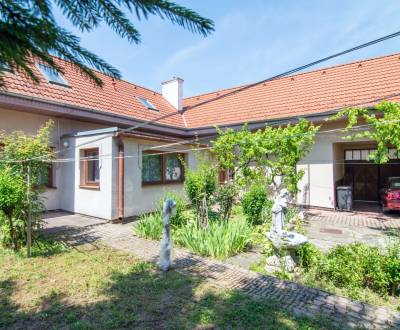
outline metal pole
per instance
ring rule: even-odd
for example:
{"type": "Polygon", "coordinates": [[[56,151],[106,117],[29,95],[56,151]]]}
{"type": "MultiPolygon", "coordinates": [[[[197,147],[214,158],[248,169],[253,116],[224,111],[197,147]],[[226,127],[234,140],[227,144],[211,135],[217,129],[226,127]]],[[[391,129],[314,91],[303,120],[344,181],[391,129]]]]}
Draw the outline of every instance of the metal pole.
{"type": "Polygon", "coordinates": [[[30,197],[31,177],[31,168],[30,164],[28,164],[28,168],[27,187],[27,201],[28,205],[27,224],[27,256],[31,258],[31,233],[32,227],[31,210],[30,197]]]}

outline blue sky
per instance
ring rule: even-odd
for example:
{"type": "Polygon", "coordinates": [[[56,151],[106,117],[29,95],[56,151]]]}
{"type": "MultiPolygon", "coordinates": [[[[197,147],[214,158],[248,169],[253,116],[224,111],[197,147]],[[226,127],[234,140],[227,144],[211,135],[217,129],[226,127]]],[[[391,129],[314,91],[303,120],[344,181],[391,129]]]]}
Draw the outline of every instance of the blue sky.
{"type": "MultiPolygon", "coordinates": [[[[206,38],[191,33],[166,21],[154,17],[136,24],[142,35],[142,44],[132,45],[104,26],[92,32],[83,34],[76,30],[59,14],[57,16],[61,25],[80,36],[82,45],[100,56],[121,71],[124,79],[155,90],[159,91],[161,82],[175,76],[185,79],[184,94],[188,96],[260,80],[333,53],[396,31],[400,30],[400,2],[396,0],[338,0],[334,1],[306,0],[301,1],[289,0],[250,0],[246,1],[234,0],[190,0],[175,1],[184,5],[215,21],[215,32],[206,38]]],[[[400,37],[385,42],[330,61],[325,66],[376,56],[400,52],[400,37]]]]}

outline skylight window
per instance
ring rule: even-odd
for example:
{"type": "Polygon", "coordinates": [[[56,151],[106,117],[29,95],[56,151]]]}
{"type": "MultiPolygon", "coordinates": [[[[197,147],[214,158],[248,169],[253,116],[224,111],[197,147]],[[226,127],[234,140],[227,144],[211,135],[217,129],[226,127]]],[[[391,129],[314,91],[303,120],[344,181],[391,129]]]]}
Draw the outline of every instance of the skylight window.
{"type": "Polygon", "coordinates": [[[37,64],[37,66],[48,81],[48,82],[59,85],[65,86],[69,86],[68,82],[67,82],[61,74],[61,73],[47,65],[41,64],[37,64]]]}
{"type": "Polygon", "coordinates": [[[2,62],[0,62],[0,69],[3,71],[13,72],[13,70],[9,64],[2,62]]]}
{"type": "Polygon", "coordinates": [[[158,111],[158,110],[149,100],[145,98],[137,97],[138,100],[142,105],[151,110],[154,110],[158,111]]]}

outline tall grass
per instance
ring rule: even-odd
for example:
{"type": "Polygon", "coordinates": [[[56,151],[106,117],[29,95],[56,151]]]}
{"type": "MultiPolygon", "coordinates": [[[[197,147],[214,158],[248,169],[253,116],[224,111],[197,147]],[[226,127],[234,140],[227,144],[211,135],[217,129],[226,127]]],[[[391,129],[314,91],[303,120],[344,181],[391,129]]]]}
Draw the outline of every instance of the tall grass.
{"type": "Polygon", "coordinates": [[[141,216],[135,229],[135,234],[140,237],[148,238],[156,240],[157,239],[161,239],[162,235],[163,225],[162,216],[161,212],[154,212],[156,213],[145,214],[141,216]]]}
{"type": "Polygon", "coordinates": [[[243,251],[250,246],[251,241],[250,237],[252,232],[252,227],[243,219],[238,220],[226,221],[213,221],[205,228],[200,227],[194,222],[190,222],[185,226],[176,230],[175,235],[175,240],[178,244],[182,245],[199,254],[205,256],[210,256],[219,259],[224,259],[243,251]]]}

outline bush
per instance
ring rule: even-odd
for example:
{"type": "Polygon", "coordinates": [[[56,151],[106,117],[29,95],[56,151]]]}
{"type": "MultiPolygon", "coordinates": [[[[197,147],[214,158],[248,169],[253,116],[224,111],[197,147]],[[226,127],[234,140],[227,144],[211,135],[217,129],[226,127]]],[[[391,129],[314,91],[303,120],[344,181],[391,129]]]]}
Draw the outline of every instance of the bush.
{"type": "Polygon", "coordinates": [[[184,185],[185,191],[192,205],[196,210],[196,217],[203,226],[206,226],[208,222],[208,212],[211,206],[211,199],[217,187],[217,173],[215,168],[210,164],[206,162],[201,162],[197,170],[191,170],[186,168],[185,180],[184,185]]]}
{"type": "Polygon", "coordinates": [[[268,200],[267,190],[265,186],[261,184],[256,184],[251,186],[249,191],[245,193],[241,201],[244,213],[248,221],[253,224],[261,224],[265,220],[267,215],[270,214],[272,206],[272,202],[268,200]]]}
{"type": "Polygon", "coordinates": [[[25,241],[25,223],[20,218],[25,205],[26,186],[21,176],[15,174],[8,169],[0,169],[0,224],[2,244],[6,247],[15,249],[13,251],[18,251],[25,241]]]}
{"type": "Polygon", "coordinates": [[[239,191],[239,190],[236,184],[232,182],[231,182],[224,184],[219,186],[219,187],[216,194],[216,201],[219,205],[220,210],[219,211],[221,219],[226,220],[230,218],[232,212],[232,208],[239,191]]]}
{"type": "Polygon", "coordinates": [[[400,289],[400,242],[396,242],[389,245],[388,252],[386,256],[385,264],[384,268],[389,277],[389,290],[392,295],[398,294],[400,289]]]}
{"type": "Polygon", "coordinates": [[[393,289],[393,285],[398,285],[398,275],[397,271],[400,263],[398,254],[384,254],[376,247],[370,247],[363,243],[354,243],[347,245],[339,246],[331,250],[318,264],[316,268],[317,275],[328,280],[336,286],[349,289],[364,288],[368,288],[381,295],[387,294],[393,289]],[[390,265],[395,265],[393,270],[390,265]]]}
{"type": "Polygon", "coordinates": [[[188,204],[188,201],[181,195],[177,193],[172,191],[167,191],[164,195],[159,201],[157,207],[157,211],[160,211],[162,215],[164,201],[165,202],[168,199],[173,199],[176,203],[176,213],[175,215],[170,217],[170,222],[172,226],[176,227],[180,227],[182,226],[187,222],[187,218],[184,213],[187,208],[188,204]]]}
{"type": "Polygon", "coordinates": [[[310,243],[305,243],[307,244],[302,245],[296,249],[295,253],[298,258],[299,266],[307,270],[319,264],[319,263],[323,257],[322,253],[317,247],[310,243]]]}
{"type": "Polygon", "coordinates": [[[161,212],[158,211],[154,213],[147,214],[141,215],[135,230],[135,234],[140,237],[148,238],[157,240],[162,238],[163,225],[162,216],[161,212]]]}
{"type": "Polygon", "coordinates": [[[176,237],[175,239],[178,244],[182,245],[203,256],[209,256],[220,259],[224,259],[228,257],[243,251],[249,246],[251,241],[250,236],[253,228],[244,220],[235,220],[233,221],[211,221],[207,227],[203,228],[195,222],[190,222],[185,226],[176,231],[176,237]]]}

